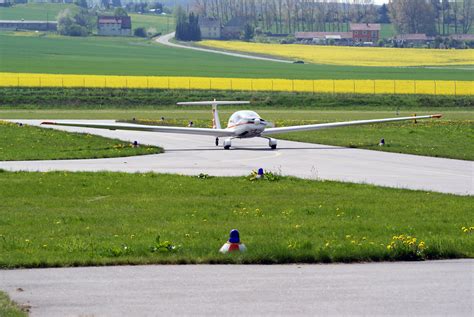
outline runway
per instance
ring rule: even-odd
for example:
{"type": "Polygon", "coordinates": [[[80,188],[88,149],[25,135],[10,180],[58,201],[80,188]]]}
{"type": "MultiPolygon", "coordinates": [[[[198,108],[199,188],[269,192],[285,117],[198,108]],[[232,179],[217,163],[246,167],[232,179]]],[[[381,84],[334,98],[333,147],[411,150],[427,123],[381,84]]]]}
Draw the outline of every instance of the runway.
{"type": "MultiPolygon", "coordinates": [[[[57,170],[80,171],[104,171],[172,173],[188,175],[203,173],[216,176],[235,176],[248,175],[253,169],[262,168],[286,175],[311,179],[332,180],[418,190],[424,190],[461,195],[474,195],[474,162],[365,150],[279,140],[277,150],[269,150],[266,139],[253,139],[233,140],[232,149],[228,150],[214,146],[214,138],[205,136],[127,131],[117,131],[53,126],[53,128],[74,132],[86,132],[107,137],[159,146],[165,149],[165,154],[104,159],[0,162],[0,169],[15,171],[48,171],[57,170]]],[[[13,120],[24,124],[39,125],[42,120],[13,120]]],[[[73,120],[82,122],[109,123],[114,122],[109,120],[73,120]]]]}
{"type": "Polygon", "coordinates": [[[241,316],[280,315],[398,316],[473,316],[473,260],[467,260],[355,264],[308,265],[195,265],[173,266],[129,266],[10,270],[0,271],[1,287],[11,295],[12,299],[21,304],[31,306],[31,316],[144,316],[197,315],[237,315],[241,316]]]}

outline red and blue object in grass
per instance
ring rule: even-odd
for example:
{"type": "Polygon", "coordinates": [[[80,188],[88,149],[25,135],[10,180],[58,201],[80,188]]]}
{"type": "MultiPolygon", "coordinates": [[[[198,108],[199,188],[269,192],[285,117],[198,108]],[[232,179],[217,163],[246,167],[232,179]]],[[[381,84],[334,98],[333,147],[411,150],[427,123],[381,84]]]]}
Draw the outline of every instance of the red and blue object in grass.
{"type": "Polygon", "coordinates": [[[243,252],[247,250],[246,246],[244,244],[240,242],[240,237],[238,229],[234,229],[230,231],[230,236],[228,241],[223,245],[219,251],[219,252],[223,253],[236,252],[243,252]]]}

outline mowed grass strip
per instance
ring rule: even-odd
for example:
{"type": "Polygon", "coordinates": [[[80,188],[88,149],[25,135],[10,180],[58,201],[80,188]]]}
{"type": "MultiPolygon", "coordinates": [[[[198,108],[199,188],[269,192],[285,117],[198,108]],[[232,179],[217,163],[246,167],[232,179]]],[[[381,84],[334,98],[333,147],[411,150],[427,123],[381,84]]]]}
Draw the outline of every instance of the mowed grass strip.
{"type": "Polygon", "coordinates": [[[5,317],[24,317],[28,316],[27,312],[23,310],[19,307],[13,302],[10,299],[7,294],[1,291],[0,292],[0,316],[5,317]]]}
{"type": "MultiPolygon", "coordinates": [[[[184,107],[175,105],[180,101],[219,100],[248,100],[252,102],[249,106],[253,109],[283,110],[287,109],[316,111],[327,110],[390,111],[394,114],[397,110],[430,111],[461,110],[474,110],[474,96],[425,95],[339,94],[323,94],[278,92],[206,90],[138,89],[114,89],[94,88],[90,89],[74,88],[41,88],[11,87],[9,88],[0,88],[0,109],[20,110],[25,109],[47,109],[82,110],[93,109],[99,111],[107,109],[120,109],[134,111],[142,109],[158,110],[169,109],[190,111],[199,110],[205,110],[209,112],[209,106],[202,106],[184,107]]],[[[229,106],[219,108],[221,112],[236,109],[243,109],[229,106]]]]}
{"type": "Polygon", "coordinates": [[[419,191],[398,190],[365,185],[275,177],[275,181],[264,180],[252,181],[244,177],[230,178],[194,177],[152,174],[78,173],[54,172],[48,173],[2,172],[0,178],[0,263],[2,268],[163,263],[248,263],[339,262],[453,258],[474,256],[473,209],[474,198],[419,191]],[[242,241],[249,247],[246,254],[222,255],[217,251],[227,239],[229,230],[234,228],[240,229],[242,241]],[[404,245],[397,242],[401,234],[406,241],[417,243],[404,245]]]}
{"type": "Polygon", "coordinates": [[[89,134],[73,133],[69,133],[57,130],[20,125],[4,121],[0,121],[0,161],[25,160],[75,159],[116,157],[160,153],[162,149],[155,147],[142,145],[136,148],[131,145],[130,143],[114,139],[109,139],[89,134]]]}

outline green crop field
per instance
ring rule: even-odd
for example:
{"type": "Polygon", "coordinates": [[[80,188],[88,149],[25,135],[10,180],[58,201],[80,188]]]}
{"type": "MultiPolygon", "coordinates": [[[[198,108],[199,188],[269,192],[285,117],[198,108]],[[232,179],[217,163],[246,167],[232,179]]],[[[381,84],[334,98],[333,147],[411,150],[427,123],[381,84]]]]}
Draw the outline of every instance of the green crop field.
{"type": "Polygon", "coordinates": [[[0,121],[0,161],[23,160],[67,159],[117,157],[124,156],[160,153],[162,151],[160,148],[148,146],[141,146],[135,149],[130,143],[118,140],[109,139],[89,134],[71,133],[28,126],[22,126],[12,123],[0,121]]]}
{"type": "Polygon", "coordinates": [[[132,22],[132,28],[134,29],[139,27],[143,27],[147,29],[153,29],[160,33],[165,34],[174,31],[175,25],[175,21],[174,16],[170,15],[162,16],[164,15],[132,14],[128,14],[131,18],[132,22]]]}
{"type": "Polygon", "coordinates": [[[17,4],[11,7],[0,7],[0,20],[18,20],[25,19],[23,20],[44,21],[50,21],[55,20],[59,12],[66,9],[76,10],[78,6],[71,4],[47,3],[29,3],[27,4],[17,4]]]}
{"type": "Polygon", "coordinates": [[[77,173],[60,172],[48,173],[2,172],[0,176],[0,197],[9,197],[0,201],[0,268],[119,264],[179,263],[255,263],[334,262],[433,259],[474,256],[473,198],[420,191],[411,191],[325,181],[305,180],[268,175],[268,179],[254,181],[243,177],[235,178],[191,177],[153,174],[77,173]],[[249,247],[246,254],[222,255],[217,251],[228,237],[229,229],[240,229],[242,241],[249,247]]]}
{"type": "MultiPolygon", "coordinates": [[[[38,21],[55,20],[60,11],[67,9],[74,10],[78,10],[78,6],[71,4],[47,3],[30,3],[28,4],[18,4],[11,7],[0,7],[0,20],[22,20],[20,19],[38,21]]],[[[148,29],[151,28],[158,32],[164,33],[173,31],[175,26],[175,18],[171,15],[164,16],[162,15],[140,14],[129,14],[132,20],[132,28],[144,27],[148,29]]],[[[106,14],[113,14],[112,11],[106,14]]]]}
{"type": "Polygon", "coordinates": [[[289,64],[259,61],[161,46],[152,41],[135,38],[121,38],[99,37],[78,38],[39,34],[4,32],[0,34],[0,72],[54,73],[75,74],[146,75],[222,77],[317,79],[411,79],[442,80],[472,80],[471,70],[443,68],[439,69],[417,68],[363,67],[289,64]]]}

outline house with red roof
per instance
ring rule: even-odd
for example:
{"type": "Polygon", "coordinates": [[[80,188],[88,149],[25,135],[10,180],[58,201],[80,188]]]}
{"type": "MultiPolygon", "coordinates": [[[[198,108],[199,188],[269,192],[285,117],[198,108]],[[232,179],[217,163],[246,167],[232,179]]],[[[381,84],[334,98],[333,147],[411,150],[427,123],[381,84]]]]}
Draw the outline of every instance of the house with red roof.
{"type": "Polygon", "coordinates": [[[131,18],[128,16],[117,17],[115,16],[98,16],[98,35],[107,36],[132,36],[131,23],[131,18]]]}
{"type": "Polygon", "coordinates": [[[376,44],[380,38],[381,24],[365,23],[350,23],[350,30],[352,33],[354,43],[371,43],[376,44]]]}

